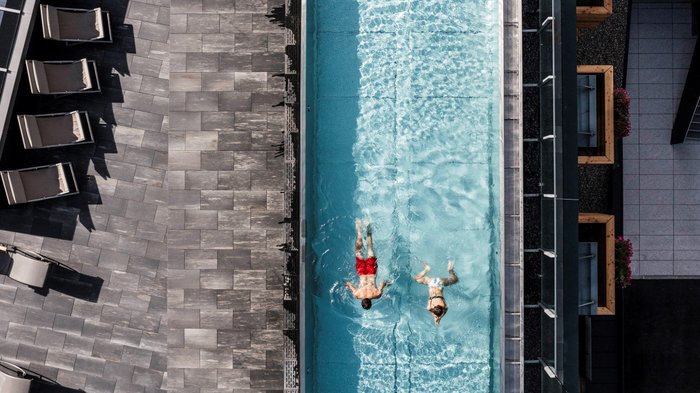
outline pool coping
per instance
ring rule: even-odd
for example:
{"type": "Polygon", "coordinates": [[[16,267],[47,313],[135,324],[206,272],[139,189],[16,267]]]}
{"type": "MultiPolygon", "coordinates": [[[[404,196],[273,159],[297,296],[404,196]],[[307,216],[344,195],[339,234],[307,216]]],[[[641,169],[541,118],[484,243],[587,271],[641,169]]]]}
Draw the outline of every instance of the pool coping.
{"type": "MultiPolygon", "coordinates": [[[[306,361],[307,353],[302,342],[306,334],[306,300],[304,296],[306,289],[306,281],[304,272],[306,271],[306,208],[305,204],[306,198],[306,163],[304,159],[300,159],[298,164],[299,170],[298,184],[299,196],[299,260],[298,268],[299,274],[299,324],[299,362],[298,367],[302,370],[299,374],[299,392],[306,392],[306,361]]],[[[299,157],[305,157],[306,151],[306,95],[307,91],[306,87],[307,39],[307,0],[301,0],[300,21],[300,38],[299,43],[300,47],[299,68],[299,112],[300,118],[299,157]]]]}
{"type": "Polygon", "coordinates": [[[502,179],[503,225],[501,271],[501,390],[505,393],[517,393],[524,392],[524,366],[523,325],[524,305],[523,286],[524,258],[523,225],[523,161],[522,148],[523,144],[522,57],[522,2],[518,0],[502,0],[503,58],[503,120],[502,129],[503,175],[502,179]]]}

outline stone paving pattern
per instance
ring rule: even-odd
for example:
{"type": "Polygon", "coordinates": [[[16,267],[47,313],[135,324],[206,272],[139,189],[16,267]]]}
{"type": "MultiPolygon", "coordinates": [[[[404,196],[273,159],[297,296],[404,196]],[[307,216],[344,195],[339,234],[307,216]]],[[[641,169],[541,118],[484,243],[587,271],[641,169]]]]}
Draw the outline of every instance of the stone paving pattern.
{"type": "MultiPolygon", "coordinates": [[[[51,256],[88,276],[105,280],[96,303],[51,290],[46,297],[0,275],[0,356],[44,374],[66,386],[95,393],[106,392],[281,392],[283,388],[283,351],[282,268],[285,255],[276,247],[284,242],[283,157],[276,156],[286,121],[283,110],[285,31],[267,16],[282,7],[282,1],[156,0],[107,0],[100,4],[111,11],[115,42],[111,45],[83,45],[69,48],[35,38],[27,56],[43,60],[87,57],[98,61],[103,94],[58,99],[20,96],[35,113],[81,108],[90,110],[97,142],[90,150],[69,148],[35,155],[5,151],[5,168],[31,166],[41,162],[72,161],[82,190],[80,196],[5,209],[0,217],[0,240],[51,256]]],[[[55,3],[56,5],[92,7],[91,1],[55,3]]],[[[15,139],[13,150],[22,151],[15,139]]]]}
{"type": "Polygon", "coordinates": [[[168,391],[173,392],[281,392],[283,388],[283,292],[282,271],[285,257],[276,247],[286,241],[282,222],[284,214],[284,160],[276,155],[286,124],[284,113],[284,54],[286,42],[284,30],[267,16],[283,8],[283,0],[172,0],[171,5],[170,51],[170,128],[168,134],[169,169],[168,176],[170,217],[168,227],[168,391]]]}
{"type": "Polygon", "coordinates": [[[669,3],[641,3],[632,5],[627,80],[627,86],[631,99],[632,134],[624,139],[624,234],[633,241],[634,251],[632,270],[636,278],[667,276],[700,276],[700,144],[689,142],[673,146],[669,144],[674,118],[679,103],[696,40],[692,35],[690,2],[675,2],[669,3]]]}
{"type": "MultiPolygon", "coordinates": [[[[284,242],[283,158],[276,155],[284,130],[284,29],[267,16],[282,8],[283,1],[249,0],[107,0],[100,4],[111,11],[115,42],[111,45],[83,45],[69,48],[34,37],[28,56],[43,60],[87,57],[98,61],[103,94],[56,99],[18,95],[34,113],[80,108],[90,110],[96,142],[90,150],[66,149],[39,154],[22,153],[16,139],[4,155],[4,168],[31,166],[41,162],[72,161],[82,190],[79,196],[5,209],[0,217],[0,240],[48,255],[85,274],[105,280],[95,303],[52,290],[45,296],[0,275],[0,356],[44,374],[68,387],[93,392],[279,392],[283,390],[283,351],[282,268],[285,256],[277,247],[284,242]]],[[[55,5],[93,7],[90,1],[56,3],[55,5]]]]}
{"type": "MultiPolygon", "coordinates": [[[[82,195],[5,210],[0,218],[0,240],[52,256],[86,275],[104,279],[97,303],[75,298],[52,290],[45,296],[0,275],[0,356],[51,377],[68,387],[95,392],[280,392],[283,386],[282,307],[282,267],[285,255],[276,247],[284,241],[283,157],[275,157],[284,129],[284,30],[266,16],[283,5],[280,1],[250,0],[226,1],[194,0],[109,0],[101,5],[113,12],[114,45],[85,45],[67,50],[59,43],[32,43],[39,46],[53,45],[54,59],[87,57],[98,61],[104,93],[99,96],[80,96],[44,101],[47,107],[74,106],[91,110],[97,142],[93,150],[48,152],[48,160],[72,160],[79,178],[82,195]]],[[[10,167],[32,166],[42,157],[24,155],[10,167]]],[[[46,51],[29,49],[39,57],[46,51]]],[[[73,2],[67,6],[92,6],[73,2]]],[[[45,105],[36,104],[38,114],[45,105]]]]}
{"type": "MultiPolygon", "coordinates": [[[[89,58],[97,61],[103,93],[59,98],[26,96],[26,83],[20,86],[17,108],[41,113],[78,108],[89,110],[96,144],[81,148],[50,149],[35,155],[20,155],[17,161],[3,164],[3,168],[15,168],[60,160],[73,162],[81,191],[80,195],[3,210],[0,216],[0,241],[43,253],[58,260],[88,276],[99,277],[104,281],[96,303],[52,290],[45,297],[4,276],[0,276],[0,354],[2,358],[28,367],[68,387],[92,393],[115,392],[127,393],[164,392],[167,362],[166,275],[168,255],[165,240],[168,218],[166,179],[168,146],[167,141],[169,0],[105,0],[100,5],[112,12],[114,44],[82,45],[68,48],[61,43],[34,38],[27,57],[41,60],[89,58]]],[[[87,1],[54,2],[54,4],[71,7],[92,7],[94,3],[87,1]]],[[[4,157],[22,148],[8,136],[4,157]]],[[[39,31],[41,24],[38,16],[34,31],[39,31]]]]}

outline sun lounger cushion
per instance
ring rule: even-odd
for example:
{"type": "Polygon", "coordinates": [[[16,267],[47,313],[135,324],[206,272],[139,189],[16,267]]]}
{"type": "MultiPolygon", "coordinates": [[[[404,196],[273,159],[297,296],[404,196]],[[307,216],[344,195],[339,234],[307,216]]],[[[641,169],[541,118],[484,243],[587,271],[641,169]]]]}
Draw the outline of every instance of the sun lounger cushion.
{"type": "Polygon", "coordinates": [[[44,33],[44,37],[48,39],[86,41],[95,40],[104,38],[104,29],[101,8],[97,8],[83,12],[58,8],[42,4],[42,18],[44,33]]]}
{"type": "Polygon", "coordinates": [[[56,194],[63,194],[67,193],[71,190],[70,189],[66,175],[63,165],[59,165],[56,167],[57,171],[57,181],[58,191],[60,191],[56,194]]]}
{"type": "Polygon", "coordinates": [[[44,68],[49,88],[51,92],[66,92],[87,90],[92,88],[92,83],[90,79],[90,71],[88,63],[86,59],[81,60],[73,63],[63,64],[57,64],[45,63],[44,68]]]}
{"type": "Polygon", "coordinates": [[[102,17],[100,7],[86,12],[71,12],[58,9],[57,11],[60,30],[60,34],[62,38],[71,39],[87,40],[100,39],[104,37],[102,26],[102,17]]]}
{"type": "Polygon", "coordinates": [[[63,194],[69,191],[62,165],[58,165],[31,171],[19,171],[24,188],[24,192],[28,201],[40,199],[63,194]]]}
{"type": "Polygon", "coordinates": [[[85,141],[85,134],[82,125],[81,116],[78,111],[74,111],[61,116],[43,116],[21,115],[19,121],[25,148],[37,148],[71,144],[85,141]]]}
{"type": "Polygon", "coordinates": [[[54,165],[9,171],[1,171],[0,174],[5,190],[9,204],[13,204],[36,201],[55,197],[77,193],[77,188],[70,163],[60,163],[54,165]],[[69,172],[68,174],[64,168],[68,168],[69,172]]]}
{"type": "Polygon", "coordinates": [[[32,92],[36,94],[44,94],[74,92],[92,89],[91,75],[89,63],[85,58],[75,62],[58,64],[38,61],[34,60],[27,60],[27,66],[32,92]]]}

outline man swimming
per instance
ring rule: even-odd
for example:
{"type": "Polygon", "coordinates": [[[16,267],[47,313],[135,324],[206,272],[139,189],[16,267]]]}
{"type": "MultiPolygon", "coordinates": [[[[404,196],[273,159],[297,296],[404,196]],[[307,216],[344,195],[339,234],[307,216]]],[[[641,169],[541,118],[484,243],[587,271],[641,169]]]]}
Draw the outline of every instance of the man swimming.
{"type": "Polygon", "coordinates": [[[458,277],[454,272],[454,265],[453,261],[448,261],[448,278],[432,278],[426,275],[431,270],[430,265],[424,262],[424,270],[419,273],[415,278],[416,281],[420,283],[428,286],[429,294],[429,298],[427,308],[432,314],[436,325],[439,325],[440,321],[444,316],[448,310],[443,293],[444,287],[454,284],[458,281],[458,277]]]}
{"type": "Polygon", "coordinates": [[[367,310],[371,308],[372,304],[371,299],[375,299],[381,297],[383,289],[386,285],[386,281],[382,281],[377,289],[376,284],[377,258],[374,256],[372,238],[372,232],[371,225],[367,223],[367,234],[366,238],[367,242],[367,259],[363,258],[362,251],[363,244],[362,239],[362,222],[357,219],[356,224],[357,236],[355,244],[356,267],[356,271],[359,277],[359,285],[356,289],[351,282],[344,283],[352,292],[355,298],[362,299],[362,307],[367,310]]]}

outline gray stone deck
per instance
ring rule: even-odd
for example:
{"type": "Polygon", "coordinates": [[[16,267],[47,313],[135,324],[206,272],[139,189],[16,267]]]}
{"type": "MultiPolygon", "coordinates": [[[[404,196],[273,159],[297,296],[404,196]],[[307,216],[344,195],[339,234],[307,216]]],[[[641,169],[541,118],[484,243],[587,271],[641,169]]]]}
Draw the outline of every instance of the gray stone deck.
{"type": "Polygon", "coordinates": [[[276,247],[286,241],[282,222],[284,210],[283,189],[284,184],[283,157],[276,157],[277,145],[282,143],[286,119],[284,115],[284,30],[266,16],[284,5],[282,1],[242,0],[231,2],[200,0],[174,0],[171,5],[169,170],[168,175],[170,219],[168,229],[169,264],[168,269],[168,387],[170,392],[242,392],[283,391],[282,270],[285,257],[276,247]]]}
{"type": "MultiPolygon", "coordinates": [[[[17,110],[32,113],[81,108],[90,110],[96,139],[94,148],[69,148],[38,154],[24,154],[17,139],[8,139],[1,168],[6,169],[62,160],[73,161],[81,191],[80,196],[3,209],[0,219],[0,241],[47,254],[79,271],[83,280],[102,281],[101,290],[76,297],[63,281],[43,295],[0,275],[0,356],[51,377],[67,387],[93,392],[280,392],[283,388],[283,355],[282,269],[285,255],[277,247],[284,242],[283,158],[275,156],[286,124],[283,107],[285,31],[268,16],[282,6],[283,1],[135,0],[106,0],[101,7],[111,10],[115,44],[69,47],[35,38],[27,57],[41,60],[86,57],[97,60],[104,93],[57,99],[18,95],[17,110]]],[[[67,6],[92,6],[88,1],[67,6]]]]}
{"type": "MultiPolygon", "coordinates": [[[[61,160],[73,162],[81,192],[79,196],[3,209],[0,215],[0,240],[51,256],[83,274],[68,281],[52,281],[48,294],[42,295],[4,276],[0,276],[0,354],[2,358],[26,366],[71,388],[94,392],[116,392],[131,393],[164,391],[167,356],[166,293],[166,272],[168,256],[165,241],[168,216],[167,194],[165,180],[167,167],[168,49],[168,2],[160,0],[133,1],[107,0],[102,6],[111,11],[115,41],[112,45],[88,45],[66,48],[63,44],[34,39],[27,57],[40,60],[86,58],[97,60],[103,93],[60,98],[27,96],[26,83],[22,85],[15,110],[26,113],[44,113],[77,108],[89,110],[96,141],[94,146],[47,150],[36,154],[24,154],[17,138],[9,136],[3,154],[3,168],[16,168],[61,160]],[[83,284],[70,281],[82,277],[83,284]]],[[[89,2],[55,2],[65,6],[90,6],[89,2]]]]}
{"type": "Polygon", "coordinates": [[[641,3],[632,5],[627,83],[631,99],[632,133],[624,141],[624,233],[634,242],[633,275],[637,278],[667,276],[700,276],[700,144],[687,143],[673,146],[669,144],[671,131],[696,39],[691,34],[690,2],[671,2],[667,3],[641,3]]]}

